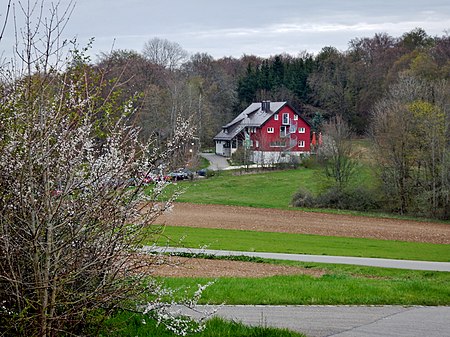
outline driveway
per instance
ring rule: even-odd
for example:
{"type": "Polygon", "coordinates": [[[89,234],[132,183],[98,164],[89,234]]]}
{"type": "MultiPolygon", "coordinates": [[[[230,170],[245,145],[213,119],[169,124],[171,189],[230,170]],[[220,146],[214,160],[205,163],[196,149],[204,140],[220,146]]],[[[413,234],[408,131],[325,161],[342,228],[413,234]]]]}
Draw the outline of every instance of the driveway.
{"type": "Polygon", "coordinates": [[[229,164],[227,158],[213,153],[200,153],[200,157],[201,156],[206,159],[210,162],[210,166],[207,169],[215,171],[224,170],[231,170],[245,168],[258,168],[259,166],[255,164],[250,165],[232,166],[229,164]]]}
{"type": "Polygon", "coordinates": [[[206,169],[217,171],[226,169],[230,166],[228,162],[226,157],[220,156],[213,153],[200,153],[200,157],[201,156],[206,159],[210,162],[210,166],[206,169]]]}
{"type": "MultiPolygon", "coordinates": [[[[397,306],[261,306],[229,306],[225,305],[217,308],[216,315],[227,319],[241,322],[248,325],[257,326],[265,326],[285,328],[302,333],[309,337],[324,337],[328,336],[339,337],[374,337],[378,336],[389,337],[398,337],[402,336],[409,337],[436,337],[449,336],[450,326],[450,307],[431,307],[413,306],[409,307],[397,306]]],[[[201,312],[210,312],[215,307],[209,306],[198,306],[197,309],[201,312]]],[[[200,317],[188,311],[183,312],[196,317],[200,317]]]]}

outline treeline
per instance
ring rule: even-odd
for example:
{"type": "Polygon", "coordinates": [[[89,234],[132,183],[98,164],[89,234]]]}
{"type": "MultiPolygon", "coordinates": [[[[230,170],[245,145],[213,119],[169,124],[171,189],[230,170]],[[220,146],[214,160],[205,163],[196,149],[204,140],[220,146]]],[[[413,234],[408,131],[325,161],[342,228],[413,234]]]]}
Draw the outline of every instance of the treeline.
{"type": "Polygon", "coordinates": [[[348,50],[340,51],[333,47],[324,47],[316,56],[305,52],[295,56],[284,54],[266,58],[246,54],[239,58],[227,57],[216,59],[204,52],[189,56],[177,43],[156,38],[147,42],[142,52],[119,50],[103,55],[91,66],[116,89],[120,89],[124,100],[135,95],[138,112],[133,121],[142,127],[144,137],[153,136],[160,140],[167,138],[174,130],[177,118],[190,119],[202,146],[213,146],[212,138],[225,124],[252,102],[263,100],[288,101],[295,107],[304,112],[315,130],[320,129],[322,123],[337,115],[341,115],[353,131],[360,135],[366,134],[370,126],[373,107],[387,92],[390,86],[398,81],[399,75],[409,75],[428,80],[448,79],[450,75],[450,36],[431,37],[423,29],[417,28],[399,37],[392,37],[385,33],[376,34],[369,38],[357,38],[350,41],[348,50]]]}
{"type": "Polygon", "coordinates": [[[385,33],[376,34],[370,38],[357,38],[349,42],[349,50],[342,52],[333,47],[325,47],[315,56],[306,53],[295,57],[288,55],[278,55],[268,59],[255,59],[247,63],[246,73],[238,82],[238,98],[243,105],[262,98],[276,100],[289,100],[294,106],[301,107],[307,114],[314,127],[323,120],[327,120],[341,114],[355,132],[362,135],[367,132],[370,122],[373,105],[387,92],[389,86],[397,82],[400,74],[407,74],[431,80],[446,79],[450,78],[450,37],[446,35],[441,37],[429,37],[423,29],[417,28],[397,39],[385,33]]]}

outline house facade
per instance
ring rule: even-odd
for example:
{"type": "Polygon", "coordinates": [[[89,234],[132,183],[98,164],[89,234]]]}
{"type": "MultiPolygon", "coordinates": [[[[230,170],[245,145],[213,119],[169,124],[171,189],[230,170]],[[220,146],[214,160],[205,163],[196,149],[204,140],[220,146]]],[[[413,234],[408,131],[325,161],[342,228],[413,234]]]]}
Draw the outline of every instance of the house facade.
{"type": "Polygon", "coordinates": [[[253,103],[249,106],[234,119],[229,123],[223,126],[221,131],[214,137],[216,148],[216,154],[228,157],[241,148],[249,152],[250,160],[257,163],[270,163],[285,162],[290,160],[294,156],[298,157],[302,155],[310,153],[310,132],[311,128],[308,122],[291,106],[286,102],[276,102],[265,101],[258,103],[253,103]]]}

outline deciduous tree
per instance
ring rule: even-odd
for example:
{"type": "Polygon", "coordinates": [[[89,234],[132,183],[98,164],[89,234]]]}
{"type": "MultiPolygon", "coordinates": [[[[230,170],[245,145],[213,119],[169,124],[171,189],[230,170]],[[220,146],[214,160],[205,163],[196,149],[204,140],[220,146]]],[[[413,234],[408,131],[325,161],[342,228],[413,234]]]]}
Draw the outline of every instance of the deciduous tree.
{"type": "Polygon", "coordinates": [[[165,68],[172,70],[180,66],[182,62],[186,60],[188,56],[188,54],[178,43],[169,41],[169,40],[155,37],[145,43],[143,50],[143,54],[147,59],[156,64],[165,68]]]}

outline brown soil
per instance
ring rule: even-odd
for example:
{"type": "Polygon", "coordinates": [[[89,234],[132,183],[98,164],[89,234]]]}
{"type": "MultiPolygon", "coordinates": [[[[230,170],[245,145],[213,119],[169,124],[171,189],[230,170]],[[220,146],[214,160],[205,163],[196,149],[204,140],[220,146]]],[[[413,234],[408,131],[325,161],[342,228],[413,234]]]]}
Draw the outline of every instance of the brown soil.
{"type": "MultiPolygon", "coordinates": [[[[173,226],[184,226],[277,232],[312,234],[331,236],[351,237],[450,244],[450,225],[447,224],[354,216],[307,212],[290,210],[264,209],[218,205],[205,205],[182,203],[177,203],[171,212],[159,218],[157,222],[173,226]]],[[[169,264],[156,269],[156,275],[178,277],[260,277],[276,275],[307,274],[319,277],[324,274],[321,270],[268,264],[221,260],[186,259],[172,257],[169,264]]]]}
{"type": "Polygon", "coordinates": [[[157,222],[173,226],[182,226],[246,230],[310,234],[320,235],[393,240],[450,244],[450,224],[378,218],[309,212],[294,210],[262,209],[258,208],[217,205],[209,205],[182,203],[176,203],[172,211],[159,218],[157,222]]]}
{"type": "Polygon", "coordinates": [[[158,276],[183,277],[209,277],[213,278],[218,277],[265,277],[277,275],[288,275],[307,274],[315,277],[319,277],[323,275],[325,271],[318,269],[308,269],[299,267],[250,262],[246,262],[225,260],[215,260],[174,257],[170,257],[169,261],[155,269],[153,275],[158,276]]]}

